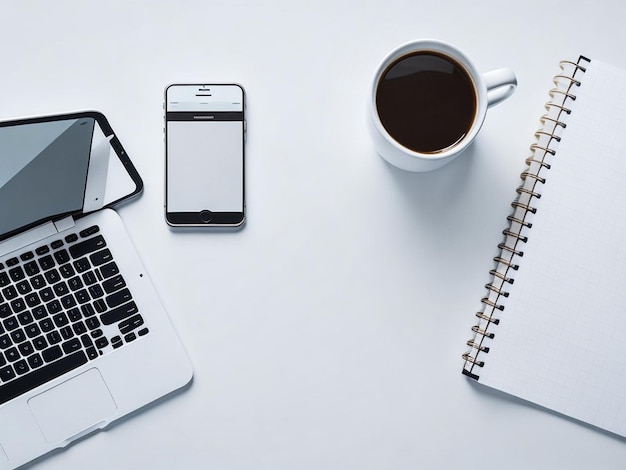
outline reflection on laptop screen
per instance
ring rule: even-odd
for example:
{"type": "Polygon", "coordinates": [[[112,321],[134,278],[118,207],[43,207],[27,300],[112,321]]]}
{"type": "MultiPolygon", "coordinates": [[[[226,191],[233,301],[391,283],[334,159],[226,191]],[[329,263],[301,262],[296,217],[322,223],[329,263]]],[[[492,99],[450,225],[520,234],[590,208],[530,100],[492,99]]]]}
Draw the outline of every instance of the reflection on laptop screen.
{"type": "Polygon", "coordinates": [[[36,222],[43,222],[55,216],[79,212],[83,206],[89,161],[95,122],[93,117],[67,120],[43,122],[0,127],[0,238],[5,234],[36,222]]]}

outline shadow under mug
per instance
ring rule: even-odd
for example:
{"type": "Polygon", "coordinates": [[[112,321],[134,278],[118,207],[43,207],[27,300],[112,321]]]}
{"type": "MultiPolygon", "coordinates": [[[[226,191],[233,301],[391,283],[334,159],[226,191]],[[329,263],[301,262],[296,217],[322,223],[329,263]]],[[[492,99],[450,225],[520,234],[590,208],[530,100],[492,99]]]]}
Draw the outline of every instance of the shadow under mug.
{"type": "MultiPolygon", "coordinates": [[[[503,101],[512,95],[517,85],[516,77],[512,70],[507,68],[498,69],[482,74],[462,51],[447,43],[438,40],[427,39],[410,42],[392,51],[381,63],[377,70],[372,85],[369,105],[370,123],[376,151],[386,160],[395,166],[408,171],[423,172],[438,169],[456,158],[471,144],[482,126],[488,108],[503,101]],[[416,150],[400,142],[400,136],[394,137],[396,130],[382,122],[377,100],[382,81],[388,79],[391,72],[393,79],[406,79],[411,73],[411,67],[405,64],[406,60],[421,54],[428,56],[428,60],[442,62],[444,66],[458,69],[455,73],[464,76],[471,85],[467,87],[469,94],[473,93],[473,97],[465,97],[473,100],[472,115],[469,119],[469,126],[458,140],[442,148],[423,150],[416,150]]],[[[438,105],[433,105],[432,100],[439,100],[451,109],[458,104],[450,101],[458,98],[443,88],[442,82],[422,80],[420,87],[421,99],[430,102],[429,106],[435,109],[424,109],[428,113],[439,114],[438,105]],[[437,96],[443,93],[443,97],[437,96]]],[[[407,122],[401,123],[411,133],[417,136],[431,132],[423,119],[429,119],[427,114],[420,118],[422,123],[407,118],[407,122]]],[[[403,89],[398,99],[404,100],[406,96],[412,95],[411,89],[403,89]]],[[[434,121],[427,125],[450,126],[453,123],[434,121]]],[[[442,75],[447,80],[451,73],[442,75]]],[[[458,103],[459,113],[463,106],[458,103]]],[[[436,68],[443,67],[437,63],[436,68]]],[[[417,113],[423,111],[418,108],[417,113]]]]}

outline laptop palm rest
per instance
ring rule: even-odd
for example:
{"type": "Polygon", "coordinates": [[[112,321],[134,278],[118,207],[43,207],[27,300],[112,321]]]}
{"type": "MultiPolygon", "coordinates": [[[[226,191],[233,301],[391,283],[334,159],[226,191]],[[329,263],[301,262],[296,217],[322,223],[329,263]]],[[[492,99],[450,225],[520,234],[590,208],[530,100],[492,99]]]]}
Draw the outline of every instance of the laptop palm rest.
{"type": "Polygon", "coordinates": [[[117,408],[116,404],[98,369],[93,368],[52,388],[30,399],[28,404],[46,440],[51,443],[69,442],[78,437],[98,428],[105,423],[107,419],[113,416],[117,408]]]}

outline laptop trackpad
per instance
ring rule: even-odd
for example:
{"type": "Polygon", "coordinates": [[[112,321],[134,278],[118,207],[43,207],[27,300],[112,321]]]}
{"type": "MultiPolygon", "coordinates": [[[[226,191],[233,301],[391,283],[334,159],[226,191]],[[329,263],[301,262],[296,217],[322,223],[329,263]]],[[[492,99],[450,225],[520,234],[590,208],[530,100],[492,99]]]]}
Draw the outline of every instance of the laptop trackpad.
{"type": "Polygon", "coordinates": [[[68,440],[77,435],[89,430],[96,429],[98,425],[114,414],[117,408],[112,396],[98,369],[93,368],[57,386],[30,399],[28,403],[34,416],[37,421],[46,440],[51,443],[56,443],[68,440]]]}

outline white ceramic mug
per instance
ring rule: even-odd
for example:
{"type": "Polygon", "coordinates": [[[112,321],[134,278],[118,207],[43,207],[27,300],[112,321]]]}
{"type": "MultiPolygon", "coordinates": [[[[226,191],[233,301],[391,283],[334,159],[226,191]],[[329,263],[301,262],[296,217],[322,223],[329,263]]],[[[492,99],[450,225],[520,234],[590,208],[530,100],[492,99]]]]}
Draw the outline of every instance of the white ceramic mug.
{"type": "Polygon", "coordinates": [[[437,169],[452,161],[468,147],[477,135],[484,121],[487,109],[511,96],[518,84],[513,71],[507,68],[498,69],[482,74],[462,51],[447,43],[438,40],[426,39],[413,41],[394,50],[384,59],[378,68],[372,84],[369,104],[371,125],[376,151],[391,164],[408,171],[423,172],[437,169]],[[392,64],[403,58],[422,52],[432,52],[462,66],[472,83],[475,95],[475,110],[473,120],[465,135],[449,147],[427,152],[416,151],[400,143],[390,134],[382,123],[377,106],[377,92],[381,80],[392,64]]]}

